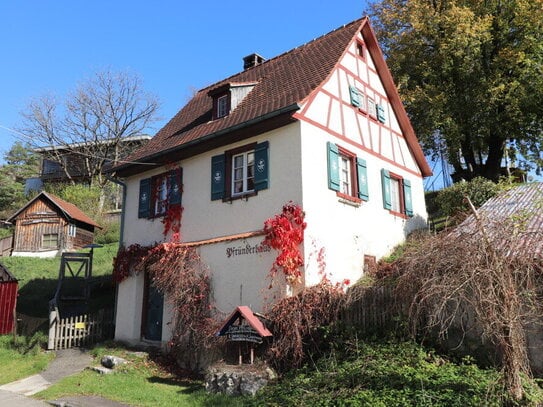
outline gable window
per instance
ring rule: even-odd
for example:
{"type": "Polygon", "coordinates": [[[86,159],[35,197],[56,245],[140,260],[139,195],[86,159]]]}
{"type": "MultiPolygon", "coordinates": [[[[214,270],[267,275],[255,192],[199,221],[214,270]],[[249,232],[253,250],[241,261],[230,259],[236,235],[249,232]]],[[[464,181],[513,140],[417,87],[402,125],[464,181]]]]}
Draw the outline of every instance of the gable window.
{"type": "Polygon", "coordinates": [[[227,151],[223,154],[212,157],[211,168],[211,200],[228,200],[255,195],[259,190],[268,189],[268,176],[269,172],[268,165],[269,161],[268,152],[268,141],[261,143],[253,143],[234,149],[227,151]]]}
{"type": "Polygon", "coordinates": [[[383,196],[383,206],[392,213],[410,217],[413,216],[413,211],[411,191],[411,184],[409,180],[405,179],[398,175],[390,172],[382,168],[381,172],[383,196]]]}
{"type": "Polygon", "coordinates": [[[374,99],[368,96],[367,101],[367,108],[369,116],[373,118],[376,118],[377,116],[376,104],[374,99]]]}
{"type": "Polygon", "coordinates": [[[228,115],[229,111],[229,99],[227,94],[223,94],[225,95],[218,96],[216,99],[216,109],[215,116],[216,118],[220,118],[228,115]]]}
{"type": "Polygon", "coordinates": [[[55,234],[43,234],[42,237],[42,248],[45,249],[57,249],[58,247],[58,234],[54,233],[55,234]]]}
{"type": "Polygon", "coordinates": [[[363,90],[354,86],[350,86],[349,88],[350,96],[350,100],[352,105],[363,111],[366,111],[365,95],[363,90]]]}
{"type": "Polygon", "coordinates": [[[356,47],[357,55],[362,58],[365,58],[365,46],[363,42],[358,41],[356,45],[356,47]]]}
{"type": "Polygon", "coordinates": [[[367,201],[369,198],[367,178],[367,168],[365,160],[358,157],[353,153],[329,141],[327,145],[328,165],[328,185],[330,189],[335,191],[338,197],[357,202],[364,200],[367,201]]]}
{"type": "Polygon", "coordinates": [[[182,169],[178,168],[152,177],[140,180],[138,215],[139,218],[149,218],[161,216],[165,214],[171,205],[181,204],[182,186],[182,169]]]}

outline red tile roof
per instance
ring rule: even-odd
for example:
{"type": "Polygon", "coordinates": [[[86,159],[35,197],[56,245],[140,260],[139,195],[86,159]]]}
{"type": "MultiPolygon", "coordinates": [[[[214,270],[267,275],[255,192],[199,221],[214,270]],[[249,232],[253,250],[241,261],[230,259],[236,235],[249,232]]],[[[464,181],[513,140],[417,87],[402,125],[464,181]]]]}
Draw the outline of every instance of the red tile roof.
{"type": "Polygon", "coordinates": [[[403,114],[406,118],[398,118],[403,128],[407,124],[411,131],[407,138],[424,175],[431,175],[430,170],[410,125],[376,41],[367,18],[362,18],[354,21],[306,44],[225,79],[199,91],[155,136],[151,141],[127,158],[128,163],[117,166],[113,169],[119,176],[128,175],[147,170],[149,166],[139,166],[133,162],[156,163],[162,164],[169,160],[183,158],[177,153],[183,149],[190,148],[200,143],[209,141],[223,135],[274,117],[286,115],[291,117],[300,105],[331,73],[350,43],[360,31],[364,29],[364,34],[373,36],[370,42],[375,45],[368,48],[374,59],[382,59],[382,63],[375,63],[382,72],[390,77],[385,85],[391,101],[396,104],[395,108],[396,114],[403,114]],[[212,97],[213,91],[227,84],[256,83],[254,88],[230,114],[220,119],[212,120],[212,97]],[[163,157],[171,152],[177,152],[168,158],[163,157]]]}
{"type": "Polygon", "coordinates": [[[49,193],[43,191],[34,198],[28,202],[25,206],[20,209],[13,215],[7,221],[12,221],[23,211],[32,203],[38,199],[45,198],[59,208],[68,220],[74,220],[82,222],[91,225],[95,227],[101,228],[97,223],[82,211],[78,207],[71,203],[67,202],[56,196],[49,193]]]}
{"type": "Polygon", "coordinates": [[[268,337],[273,336],[271,332],[265,327],[258,317],[254,315],[250,308],[247,306],[238,306],[225,322],[221,328],[217,333],[217,337],[225,334],[227,328],[231,325],[240,317],[241,317],[247,321],[251,327],[255,329],[258,334],[262,337],[268,337]]]}

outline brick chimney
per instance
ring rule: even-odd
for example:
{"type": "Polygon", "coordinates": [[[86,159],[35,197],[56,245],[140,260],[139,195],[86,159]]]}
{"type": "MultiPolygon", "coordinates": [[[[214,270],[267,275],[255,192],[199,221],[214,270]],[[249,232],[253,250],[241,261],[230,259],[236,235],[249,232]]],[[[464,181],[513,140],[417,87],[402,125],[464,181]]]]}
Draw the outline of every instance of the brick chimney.
{"type": "Polygon", "coordinates": [[[266,60],[266,59],[258,54],[254,53],[243,58],[244,66],[243,65],[244,70],[253,67],[262,63],[266,60]]]}

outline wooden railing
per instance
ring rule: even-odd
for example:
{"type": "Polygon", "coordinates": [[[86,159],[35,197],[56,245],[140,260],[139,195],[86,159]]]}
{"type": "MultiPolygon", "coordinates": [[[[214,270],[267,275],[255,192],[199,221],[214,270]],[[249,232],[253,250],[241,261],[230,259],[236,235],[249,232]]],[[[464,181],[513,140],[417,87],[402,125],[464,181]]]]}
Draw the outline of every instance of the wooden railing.
{"type": "Polygon", "coordinates": [[[113,314],[112,310],[101,310],[94,314],[85,314],[61,318],[57,308],[50,310],[49,325],[49,332],[48,349],[53,350],[87,346],[113,337],[113,314]]]}

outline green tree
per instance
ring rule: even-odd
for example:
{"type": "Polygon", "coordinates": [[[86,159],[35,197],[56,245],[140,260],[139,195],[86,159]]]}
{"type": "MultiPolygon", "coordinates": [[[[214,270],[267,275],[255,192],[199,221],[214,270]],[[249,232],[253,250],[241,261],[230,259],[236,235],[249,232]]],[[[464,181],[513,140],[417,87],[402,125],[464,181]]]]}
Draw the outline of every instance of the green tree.
{"type": "Polygon", "coordinates": [[[24,189],[25,180],[30,177],[38,175],[39,169],[39,158],[28,146],[16,141],[12,146],[4,155],[4,165],[0,166],[0,217],[5,218],[11,215],[25,203],[27,198],[24,189]]]}
{"type": "Polygon", "coordinates": [[[520,168],[541,170],[543,163],[542,155],[543,101],[543,0],[380,0],[371,5],[370,11],[377,34],[415,129],[427,153],[437,155],[444,153],[455,170],[454,178],[469,180],[477,176],[498,180],[503,159],[508,159],[520,168]]]}

